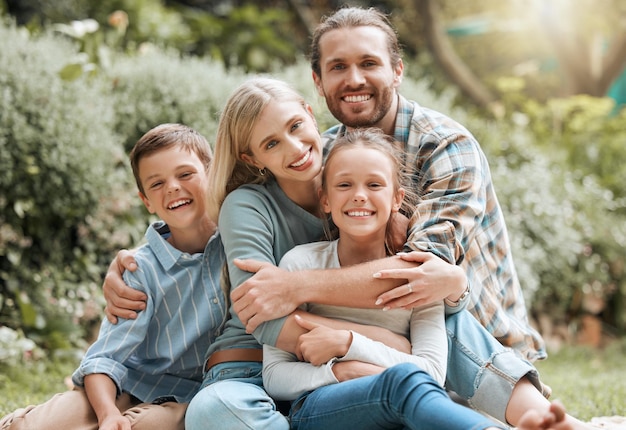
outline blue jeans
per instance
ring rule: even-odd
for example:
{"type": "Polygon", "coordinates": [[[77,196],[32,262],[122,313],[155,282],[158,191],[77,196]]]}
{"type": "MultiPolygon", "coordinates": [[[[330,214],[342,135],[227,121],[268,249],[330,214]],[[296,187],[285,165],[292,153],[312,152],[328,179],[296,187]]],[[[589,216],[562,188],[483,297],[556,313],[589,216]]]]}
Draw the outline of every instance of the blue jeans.
{"type": "Polygon", "coordinates": [[[185,430],[204,430],[216,428],[223,430],[240,430],[244,429],[259,430],[289,430],[289,424],[287,418],[278,411],[275,403],[263,388],[261,371],[263,363],[243,362],[232,362],[219,364],[211,368],[205,376],[201,390],[194,396],[187,409],[185,417],[185,430]]]}
{"type": "MultiPolygon", "coordinates": [[[[446,317],[449,350],[446,389],[454,392],[469,403],[472,408],[482,411],[505,423],[505,412],[514,386],[525,375],[540,390],[537,369],[511,349],[503,346],[489,333],[480,324],[468,311],[463,311],[446,317]]],[[[289,429],[289,423],[277,410],[276,405],[262,387],[261,363],[223,363],[212,368],[205,377],[203,388],[192,400],[187,411],[185,422],[187,430],[203,430],[219,423],[219,429],[289,429]]]]}
{"type": "Polygon", "coordinates": [[[370,429],[457,430],[484,429],[488,427],[503,427],[475,411],[452,401],[445,392],[430,375],[411,363],[404,363],[387,369],[380,374],[351,380],[321,387],[308,394],[304,395],[293,404],[291,419],[291,425],[294,430],[342,429],[353,428],[366,430],[370,429]]]}
{"type": "Polygon", "coordinates": [[[541,391],[538,372],[531,363],[524,359],[515,351],[502,345],[467,311],[462,311],[446,317],[446,327],[448,338],[448,362],[445,386],[447,390],[452,391],[468,402],[471,407],[486,413],[506,424],[505,413],[514,387],[519,380],[525,376],[541,391]]]}

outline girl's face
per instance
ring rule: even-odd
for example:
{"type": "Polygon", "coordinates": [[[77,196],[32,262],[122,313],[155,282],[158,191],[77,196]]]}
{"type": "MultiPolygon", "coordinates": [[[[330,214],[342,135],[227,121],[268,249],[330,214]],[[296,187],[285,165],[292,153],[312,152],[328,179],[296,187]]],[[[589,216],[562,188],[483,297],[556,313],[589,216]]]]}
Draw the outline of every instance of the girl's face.
{"type": "Polygon", "coordinates": [[[377,149],[360,147],[339,150],[325,167],[326,188],[322,194],[321,201],[324,211],[331,214],[333,221],[340,231],[340,236],[349,235],[353,237],[369,238],[373,240],[384,240],[387,223],[392,213],[399,211],[404,195],[404,189],[395,189],[395,173],[392,161],[377,149]]]}
{"type": "Polygon", "coordinates": [[[298,101],[280,102],[273,100],[265,107],[252,130],[250,142],[250,151],[252,155],[242,153],[242,159],[257,168],[270,170],[283,190],[289,182],[304,182],[313,180],[320,172],[322,167],[322,148],[321,139],[310,107],[305,108],[298,101]]]}

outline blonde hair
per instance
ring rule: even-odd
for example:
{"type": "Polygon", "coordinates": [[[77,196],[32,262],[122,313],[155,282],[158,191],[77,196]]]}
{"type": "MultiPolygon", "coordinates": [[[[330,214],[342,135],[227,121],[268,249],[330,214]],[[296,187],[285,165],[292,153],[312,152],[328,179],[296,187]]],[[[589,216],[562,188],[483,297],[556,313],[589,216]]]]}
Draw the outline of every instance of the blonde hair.
{"type": "MultiPolygon", "coordinates": [[[[404,165],[404,152],[400,150],[394,139],[377,128],[359,128],[347,133],[337,139],[327,156],[322,176],[321,188],[323,193],[327,193],[328,180],[327,176],[329,171],[328,167],[332,163],[335,156],[342,151],[357,148],[375,149],[391,161],[392,169],[393,188],[396,193],[400,188],[404,189],[405,194],[401,205],[400,212],[409,216],[413,212],[417,200],[410,184],[410,176],[406,173],[404,165]]],[[[390,214],[387,224],[385,239],[385,248],[388,255],[395,255],[391,227],[393,214],[390,214]]],[[[338,232],[331,222],[333,220],[326,220],[324,228],[328,239],[333,239],[337,237],[338,232]]]]}
{"type": "Polygon", "coordinates": [[[265,77],[257,77],[248,80],[235,89],[227,101],[220,117],[214,150],[214,158],[209,171],[210,184],[208,194],[208,212],[211,219],[217,223],[220,209],[227,195],[242,185],[263,183],[272,177],[271,172],[267,171],[262,173],[255,167],[243,161],[242,154],[252,155],[250,149],[250,137],[259,117],[267,105],[272,101],[298,101],[303,107],[307,106],[303,97],[294,89],[284,81],[265,77]]]}

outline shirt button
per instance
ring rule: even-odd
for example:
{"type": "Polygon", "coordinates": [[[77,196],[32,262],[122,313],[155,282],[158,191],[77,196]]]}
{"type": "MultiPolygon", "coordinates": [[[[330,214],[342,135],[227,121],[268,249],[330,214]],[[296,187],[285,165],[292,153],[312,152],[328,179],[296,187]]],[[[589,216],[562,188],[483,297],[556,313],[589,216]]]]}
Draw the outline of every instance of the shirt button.
{"type": "Polygon", "coordinates": [[[216,298],[214,298],[213,301],[213,303],[217,304],[218,303],[218,299],[216,298]]]}

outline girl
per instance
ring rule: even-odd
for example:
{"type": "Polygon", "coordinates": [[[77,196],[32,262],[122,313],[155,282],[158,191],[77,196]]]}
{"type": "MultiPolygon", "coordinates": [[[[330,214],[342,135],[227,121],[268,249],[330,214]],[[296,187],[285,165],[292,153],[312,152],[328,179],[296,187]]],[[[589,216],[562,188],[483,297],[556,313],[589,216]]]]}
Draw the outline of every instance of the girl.
{"type": "MultiPolygon", "coordinates": [[[[275,399],[296,400],[291,419],[293,429],[334,428],[382,428],[400,426],[412,429],[440,429],[497,428],[496,424],[470,409],[453,402],[441,387],[445,379],[447,348],[443,302],[410,310],[355,309],[320,305],[308,305],[308,311],[331,318],[342,318],[363,324],[372,323],[383,325],[400,335],[411,338],[412,354],[403,353],[347,330],[336,330],[304,321],[302,325],[312,331],[300,337],[299,349],[305,362],[298,362],[296,356],[265,344],[263,378],[266,389],[275,399]],[[357,378],[369,374],[377,376],[357,378]]],[[[338,140],[328,156],[322,178],[321,203],[325,213],[329,214],[338,230],[339,240],[298,245],[284,256],[280,265],[289,270],[315,269],[345,266],[361,263],[394,254],[389,244],[390,220],[403,204],[406,191],[401,158],[395,153],[392,140],[377,129],[362,129],[353,132],[338,140]]]]}

